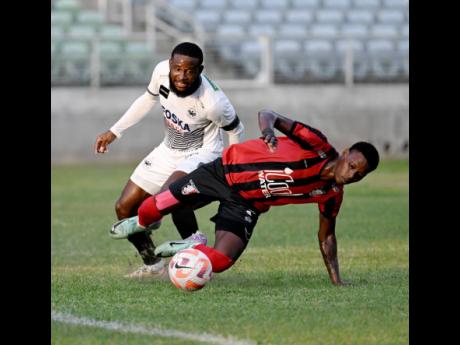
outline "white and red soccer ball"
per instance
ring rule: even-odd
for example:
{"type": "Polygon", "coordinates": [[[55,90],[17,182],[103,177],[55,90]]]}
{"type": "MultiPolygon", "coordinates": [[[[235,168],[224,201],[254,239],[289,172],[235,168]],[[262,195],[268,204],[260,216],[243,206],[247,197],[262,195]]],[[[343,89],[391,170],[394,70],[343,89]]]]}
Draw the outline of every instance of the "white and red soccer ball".
{"type": "Polygon", "coordinates": [[[212,265],[208,257],[202,252],[196,249],[191,248],[189,249],[181,250],[174,255],[170,261],[168,266],[170,281],[178,288],[187,291],[195,291],[204,287],[207,282],[212,278],[212,265]]]}

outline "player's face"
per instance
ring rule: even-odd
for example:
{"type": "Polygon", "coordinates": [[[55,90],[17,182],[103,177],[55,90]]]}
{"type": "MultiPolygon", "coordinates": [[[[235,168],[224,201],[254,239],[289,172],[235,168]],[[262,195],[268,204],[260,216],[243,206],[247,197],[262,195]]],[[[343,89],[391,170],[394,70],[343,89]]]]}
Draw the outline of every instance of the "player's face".
{"type": "Polygon", "coordinates": [[[356,150],[349,151],[348,149],[344,151],[335,168],[335,177],[336,183],[341,184],[347,184],[359,181],[367,175],[367,161],[363,154],[356,150]]]}
{"type": "Polygon", "coordinates": [[[187,90],[196,80],[202,71],[202,67],[199,63],[199,59],[179,54],[175,54],[169,61],[170,65],[170,76],[171,80],[178,91],[183,92],[187,90]]]}

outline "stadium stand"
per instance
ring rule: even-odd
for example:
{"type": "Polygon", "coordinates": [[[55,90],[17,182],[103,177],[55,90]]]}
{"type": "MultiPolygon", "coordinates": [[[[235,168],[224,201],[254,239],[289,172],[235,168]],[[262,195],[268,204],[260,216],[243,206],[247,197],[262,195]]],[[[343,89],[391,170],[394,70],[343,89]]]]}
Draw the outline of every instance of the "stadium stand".
{"type": "MultiPolygon", "coordinates": [[[[261,70],[261,60],[264,54],[271,53],[274,81],[282,83],[343,82],[345,58],[352,56],[354,81],[363,82],[407,81],[409,76],[408,60],[409,52],[408,0],[170,0],[168,5],[191,16],[205,31],[204,47],[207,54],[208,67],[223,67],[233,73],[233,78],[254,79],[261,70]],[[267,49],[259,41],[260,36],[267,36],[271,41],[267,49]]],[[[133,39],[120,23],[108,22],[104,14],[94,9],[84,8],[77,0],[57,0],[52,5],[51,17],[52,63],[57,65],[52,67],[52,86],[70,82],[70,76],[75,77],[74,84],[87,83],[87,75],[76,77],[76,70],[86,73],[90,68],[83,68],[84,60],[90,65],[96,41],[100,42],[98,50],[102,85],[143,83],[150,78],[150,69],[159,59],[160,53],[138,39],[133,39]],[[84,52],[80,50],[79,68],[70,68],[65,59],[63,42],[82,43],[88,45],[86,60],[81,57],[84,52]]],[[[169,18],[168,24],[179,32],[184,28],[169,18]]],[[[167,18],[167,14],[159,10],[157,15],[167,18]]],[[[147,4],[149,0],[137,1],[147,4]]]]}

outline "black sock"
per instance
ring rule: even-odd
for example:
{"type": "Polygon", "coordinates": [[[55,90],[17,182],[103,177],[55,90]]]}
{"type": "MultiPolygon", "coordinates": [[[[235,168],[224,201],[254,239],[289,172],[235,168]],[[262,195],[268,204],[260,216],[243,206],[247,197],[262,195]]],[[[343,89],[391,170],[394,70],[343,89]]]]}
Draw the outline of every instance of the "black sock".
{"type": "Polygon", "coordinates": [[[196,218],[194,213],[192,207],[182,207],[174,210],[171,214],[173,222],[175,225],[182,238],[183,239],[187,238],[198,230],[198,226],[196,218]]]}
{"type": "Polygon", "coordinates": [[[155,247],[152,240],[147,232],[140,232],[128,236],[128,240],[135,246],[139,253],[145,265],[150,265],[154,264],[161,259],[154,255],[154,251],[155,247]]]}

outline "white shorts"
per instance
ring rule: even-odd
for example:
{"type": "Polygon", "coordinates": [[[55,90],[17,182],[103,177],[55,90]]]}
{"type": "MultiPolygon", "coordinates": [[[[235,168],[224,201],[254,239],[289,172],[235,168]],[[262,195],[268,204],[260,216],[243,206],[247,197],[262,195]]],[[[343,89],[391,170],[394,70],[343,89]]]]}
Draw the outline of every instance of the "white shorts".
{"type": "Polygon", "coordinates": [[[134,183],[150,194],[155,194],[159,192],[162,186],[173,172],[178,171],[189,173],[197,168],[200,163],[207,163],[219,158],[222,152],[213,152],[200,150],[184,152],[172,150],[168,148],[162,143],[157,147],[141,161],[134,171],[130,178],[134,183]]]}

